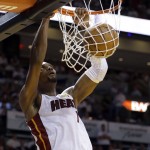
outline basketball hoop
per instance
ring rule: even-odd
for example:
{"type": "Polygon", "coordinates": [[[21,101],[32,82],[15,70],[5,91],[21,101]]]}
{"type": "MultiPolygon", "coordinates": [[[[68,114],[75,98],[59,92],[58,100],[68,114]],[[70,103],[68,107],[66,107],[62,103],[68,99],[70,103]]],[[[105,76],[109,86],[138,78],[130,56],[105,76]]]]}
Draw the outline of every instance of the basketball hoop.
{"type": "Polygon", "coordinates": [[[66,6],[64,6],[58,10],[55,11],[57,14],[60,26],[60,28],[63,34],[63,41],[65,45],[65,49],[63,53],[62,60],[63,61],[65,61],[67,65],[71,68],[73,68],[76,72],[80,72],[83,69],[87,69],[87,67],[91,54],[87,48],[91,46],[84,45],[84,44],[87,38],[81,33],[88,31],[91,35],[87,34],[93,38],[93,39],[95,47],[99,47],[100,44],[102,44],[106,46],[105,50],[102,50],[102,55],[96,55],[99,51],[98,48],[94,54],[95,56],[105,57],[106,58],[112,55],[120,43],[114,44],[116,46],[110,49],[114,51],[110,53],[109,51],[108,40],[105,40],[105,35],[109,32],[112,37],[110,42],[115,42],[116,38],[118,39],[119,38],[120,28],[119,19],[121,9],[121,5],[123,1],[124,0],[96,0],[98,1],[90,0],[79,0],[81,1],[74,0],[73,2],[66,6]],[[77,18],[81,21],[79,25],[74,24],[72,17],[75,16],[75,9],[76,5],[74,4],[77,2],[83,3],[78,7],[86,8],[86,10],[90,17],[90,28],[92,27],[98,29],[96,28],[100,25],[104,26],[103,25],[107,26],[107,31],[105,32],[94,35],[91,33],[89,31],[88,27],[85,26],[84,29],[80,30],[79,28],[82,23],[83,23],[82,18],[77,18]],[[101,36],[103,40],[103,43],[98,43],[93,37],[95,36],[101,36]],[[117,33],[114,38],[112,34],[112,31],[117,33]],[[68,24],[68,20],[72,20],[72,22],[68,24]],[[93,7],[94,2],[96,3],[96,7],[93,7]],[[104,52],[107,51],[107,53],[104,52]]]}
{"type": "MultiPolygon", "coordinates": [[[[120,9],[121,3],[122,5],[123,0],[118,0],[118,4],[117,5],[110,8],[104,10],[94,11],[89,10],[89,14],[94,15],[102,14],[106,13],[113,12],[120,9]]],[[[75,11],[73,10],[69,10],[64,8],[60,8],[60,9],[55,11],[55,13],[60,12],[61,12],[61,14],[65,15],[74,16],[75,15],[75,11]]]]}

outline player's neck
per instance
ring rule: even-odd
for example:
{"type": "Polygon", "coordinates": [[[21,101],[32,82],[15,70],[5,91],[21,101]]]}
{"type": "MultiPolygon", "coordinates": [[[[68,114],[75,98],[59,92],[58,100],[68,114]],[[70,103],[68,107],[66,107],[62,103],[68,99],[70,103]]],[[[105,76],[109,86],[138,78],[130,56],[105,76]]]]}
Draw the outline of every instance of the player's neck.
{"type": "Polygon", "coordinates": [[[40,89],[41,94],[45,94],[51,96],[56,96],[56,83],[51,84],[47,85],[46,85],[40,89]]]}
{"type": "Polygon", "coordinates": [[[56,90],[52,90],[54,91],[50,91],[43,94],[45,94],[51,96],[56,96],[56,90]]]}

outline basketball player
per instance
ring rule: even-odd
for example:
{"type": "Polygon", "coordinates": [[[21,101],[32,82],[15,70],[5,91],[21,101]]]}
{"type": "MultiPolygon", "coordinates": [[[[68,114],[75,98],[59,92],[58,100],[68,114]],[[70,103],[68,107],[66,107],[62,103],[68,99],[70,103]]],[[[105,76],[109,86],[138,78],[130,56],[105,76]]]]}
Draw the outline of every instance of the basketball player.
{"type": "MultiPolygon", "coordinates": [[[[41,23],[34,40],[31,51],[30,64],[28,72],[25,83],[20,93],[20,97],[19,99],[21,108],[25,115],[27,122],[32,134],[35,138],[36,144],[38,150],[92,150],[92,146],[88,135],[84,125],[77,113],[77,107],[87,96],[91,94],[100,81],[101,82],[105,76],[108,67],[107,64],[106,59],[94,58],[93,56],[91,59],[91,66],[78,80],[75,85],[70,87],[62,92],[61,94],[57,94],[56,89],[56,72],[53,66],[47,62],[43,62],[44,60],[47,49],[47,32],[50,18],[44,18],[41,23]]],[[[79,10],[75,12],[81,16],[85,15],[85,11],[79,9],[79,10]]]]}

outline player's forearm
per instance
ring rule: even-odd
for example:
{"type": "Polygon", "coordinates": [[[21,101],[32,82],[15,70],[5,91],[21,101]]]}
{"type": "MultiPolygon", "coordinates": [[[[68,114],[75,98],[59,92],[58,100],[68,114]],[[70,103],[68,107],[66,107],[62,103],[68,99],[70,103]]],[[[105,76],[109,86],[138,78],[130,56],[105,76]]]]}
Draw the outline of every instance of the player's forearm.
{"type": "Polygon", "coordinates": [[[74,86],[72,94],[74,99],[76,103],[76,105],[77,105],[88,96],[91,94],[98,84],[100,82],[103,80],[107,72],[108,68],[107,62],[105,58],[98,58],[94,56],[92,56],[90,60],[91,62],[91,67],[85,71],[85,72],[78,80],[74,86]]]}
{"type": "Polygon", "coordinates": [[[42,63],[44,60],[46,54],[47,48],[47,41],[48,33],[49,19],[43,19],[39,28],[36,35],[32,45],[31,56],[31,62],[35,63],[36,62],[42,63]]]}

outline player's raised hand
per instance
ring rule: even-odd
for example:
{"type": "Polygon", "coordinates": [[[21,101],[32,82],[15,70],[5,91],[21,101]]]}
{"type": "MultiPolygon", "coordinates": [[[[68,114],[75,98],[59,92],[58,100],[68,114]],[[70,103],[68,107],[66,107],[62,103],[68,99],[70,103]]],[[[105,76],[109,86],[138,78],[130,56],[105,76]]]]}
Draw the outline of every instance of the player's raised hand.
{"type": "Polygon", "coordinates": [[[84,26],[88,27],[89,25],[89,16],[88,12],[86,8],[76,8],[75,10],[75,14],[73,18],[75,24],[77,25],[84,26]]]}

